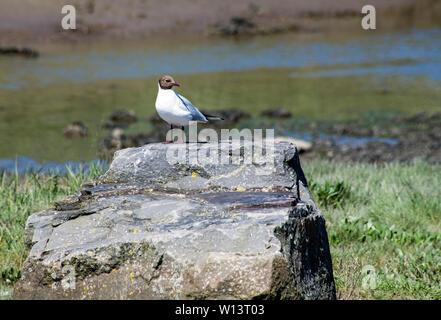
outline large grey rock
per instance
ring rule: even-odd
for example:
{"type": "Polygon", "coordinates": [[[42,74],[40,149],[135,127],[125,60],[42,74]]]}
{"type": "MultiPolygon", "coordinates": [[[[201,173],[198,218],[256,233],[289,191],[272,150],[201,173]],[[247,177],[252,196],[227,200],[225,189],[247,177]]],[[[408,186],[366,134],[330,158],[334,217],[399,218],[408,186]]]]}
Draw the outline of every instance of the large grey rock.
{"type": "Polygon", "coordinates": [[[295,146],[288,143],[276,144],[274,150],[274,170],[255,157],[251,163],[243,163],[244,148],[261,148],[252,142],[233,143],[229,152],[224,150],[227,143],[215,144],[150,144],[140,148],[125,149],[117,152],[109,170],[97,181],[86,186],[77,194],[56,202],[54,208],[32,214],[27,221],[26,231],[30,252],[24,264],[22,278],[14,288],[14,298],[19,299],[292,299],[335,299],[335,286],[324,218],[310,196],[295,146]],[[230,156],[242,150],[241,162],[219,164],[213,159],[202,164],[191,160],[195,150],[204,151],[207,147],[230,156]],[[167,155],[170,150],[187,154],[174,164],[167,155]],[[261,171],[270,170],[270,174],[261,171]]]}
{"type": "Polygon", "coordinates": [[[100,179],[100,183],[119,183],[145,181],[161,185],[165,188],[179,189],[183,191],[224,190],[234,190],[241,187],[245,189],[260,189],[264,191],[291,190],[296,182],[296,174],[294,166],[288,165],[290,161],[296,161],[296,149],[285,143],[274,144],[272,155],[266,154],[265,143],[259,144],[247,140],[240,143],[221,142],[217,143],[168,144],[149,144],[140,148],[128,148],[116,152],[115,157],[108,172],[100,179]]]}

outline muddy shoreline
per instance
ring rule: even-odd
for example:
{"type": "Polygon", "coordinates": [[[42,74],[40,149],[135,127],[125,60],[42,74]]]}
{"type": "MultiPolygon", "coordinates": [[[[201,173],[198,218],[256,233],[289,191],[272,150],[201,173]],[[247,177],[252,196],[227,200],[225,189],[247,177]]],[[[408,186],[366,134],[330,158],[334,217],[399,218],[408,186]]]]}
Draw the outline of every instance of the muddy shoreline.
{"type": "MultiPolygon", "coordinates": [[[[298,1],[294,4],[289,0],[270,1],[258,0],[247,2],[240,2],[232,0],[193,1],[189,0],[172,0],[165,2],[148,0],[130,1],[111,0],[107,1],[85,0],[77,0],[75,4],[77,17],[77,30],[62,30],[61,25],[61,8],[63,4],[58,0],[42,0],[37,2],[29,0],[3,0],[0,4],[0,46],[44,45],[51,43],[71,43],[93,41],[140,40],[148,41],[155,38],[196,36],[197,37],[230,36],[246,36],[292,32],[297,33],[364,32],[360,26],[362,6],[366,4],[363,0],[346,0],[337,2],[325,0],[298,1]]],[[[387,1],[373,0],[368,2],[377,8],[377,30],[394,30],[404,27],[426,27],[441,24],[441,2],[434,0],[393,0],[387,1]]]]}
{"type": "Polygon", "coordinates": [[[388,123],[386,119],[378,125],[367,126],[363,127],[362,124],[336,124],[331,128],[330,133],[337,136],[361,138],[378,138],[364,143],[338,143],[333,139],[316,138],[313,142],[313,146],[311,150],[303,154],[304,158],[312,159],[318,157],[330,160],[344,162],[386,163],[391,162],[409,163],[418,159],[424,160],[430,163],[441,163],[441,112],[431,114],[424,112],[406,117],[398,117],[388,123]],[[379,137],[387,137],[386,141],[380,141],[379,137]]]}
{"type": "MultiPolygon", "coordinates": [[[[307,147],[302,147],[305,141],[295,138],[302,162],[317,159],[326,159],[333,162],[383,164],[396,162],[405,164],[420,160],[433,164],[441,164],[441,112],[431,113],[422,112],[410,116],[385,119],[380,124],[372,125],[362,121],[358,123],[324,123],[310,122],[311,126],[306,133],[313,138],[306,142],[307,147]]],[[[72,170],[87,169],[91,163],[98,165],[108,165],[111,161],[115,151],[132,147],[139,147],[152,143],[164,141],[168,126],[155,115],[146,120],[137,119],[133,113],[121,110],[110,115],[109,122],[101,128],[109,133],[101,142],[97,153],[99,159],[85,162],[76,162],[68,161],[64,163],[46,162],[41,164],[30,158],[20,157],[15,159],[0,159],[0,172],[4,170],[14,173],[17,167],[19,175],[31,170],[42,172],[66,172],[65,166],[69,166],[72,170]],[[139,121],[149,121],[155,129],[147,133],[138,132],[130,133],[126,131],[130,126],[139,121]]],[[[239,128],[248,126],[247,121],[254,119],[249,114],[239,111],[235,113],[228,110],[224,125],[211,125],[214,129],[226,128],[239,128]]],[[[292,137],[280,134],[284,129],[276,131],[277,140],[292,142],[292,137]]],[[[304,122],[291,127],[292,131],[300,132],[299,128],[305,129],[304,122]]],[[[64,134],[66,139],[85,139],[82,135],[69,135],[64,134]]],[[[82,141],[87,144],[87,139],[82,141]]]]}
{"type": "MultiPolygon", "coordinates": [[[[385,163],[392,162],[409,163],[416,160],[421,159],[430,163],[441,163],[441,112],[431,113],[422,112],[409,116],[391,116],[375,121],[375,125],[361,118],[359,122],[341,123],[310,122],[310,128],[305,131],[305,124],[288,125],[278,122],[291,116],[279,117],[277,112],[273,113],[262,117],[272,118],[273,124],[276,128],[275,133],[278,139],[291,141],[292,137],[280,133],[290,129],[294,136],[301,132],[311,137],[310,142],[311,147],[299,149],[302,157],[308,159],[324,158],[329,160],[341,162],[385,163]]],[[[155,129],[146,134],[138,133],[126,134],[125,130],[131,125],[124,122],[112,122],[113,126],[102,129],[109,129],[109,134],[101,143],[99,149],[100,160],[110,161],[115,151],[131,147],[139,147],[149,143],[164,141],[168,127],[158,116],[154,115],[149,120],[155,129]]],[[[220,138],[220,128],[249,128],[249,121],[255,121],[249,114],[242,112],[234,113],[234,109],[216,113],[226,119],[221,123],[214,123],[209,126],[217,131],[220,138]]]]}

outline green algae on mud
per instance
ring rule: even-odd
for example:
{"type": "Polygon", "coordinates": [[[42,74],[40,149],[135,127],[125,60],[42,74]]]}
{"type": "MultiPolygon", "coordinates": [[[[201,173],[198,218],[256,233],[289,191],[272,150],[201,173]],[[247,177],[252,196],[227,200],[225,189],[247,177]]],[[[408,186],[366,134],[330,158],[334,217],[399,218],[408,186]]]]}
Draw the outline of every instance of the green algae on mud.
{"type": "MultiPolygon", "coordinates": [[[[347,121],[359,119],[362,113],[379,111],[387,113],[408,114],[425,111],[434,112],[440,110],[441,91],[437,82],[422,78],[403,78],[396,76],[375,77],[371,75],[355,75],[335,77],[292,77],[293,73],[299,75],[321,70],[333,70],[336,66],[329,67],[287,68],[261,69],[237,72],[229,71],[179,75],[173,75],[183,86],[177,89],[202,110],[242,109],[257,117],[263,109],[283,107],[292,112],[294,119],[322,121],[347,121]]],[[[100,128],[108,119],[111,113],[119,109],[126,109],[134,111],[141,121],[129,130],[146,133],[153,129],[147,119],[155,112],[155,102],[157,91],[157,75],[148,78],[132,79],[103,80],[89,83],[66,82],[38,87],[29,87],[18,90],[0,89],[0,100],[2,104],[0,111],[0,140],[3,147],[0,151],[0,158],[10,158],[16,155],[25,155],[40,161],[79,161],[96,159],[99,142],[108,132],[100,128]],[[62,131],[72,121],[81,121],[89,128],[89,137],[78,140],[69,140],[63,137],[62,131]]],[[[253,125],[253,120],[247,121],[247,125],[253,125]]]]}

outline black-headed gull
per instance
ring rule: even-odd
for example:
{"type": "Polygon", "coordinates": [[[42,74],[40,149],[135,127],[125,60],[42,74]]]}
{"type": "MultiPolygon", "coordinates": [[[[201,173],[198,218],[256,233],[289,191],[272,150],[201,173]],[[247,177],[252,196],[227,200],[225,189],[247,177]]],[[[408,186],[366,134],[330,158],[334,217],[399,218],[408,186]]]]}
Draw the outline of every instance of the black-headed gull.
{"type": "Polygon", "coordinates": [[[180,86],[170,75],[163,75],[158,82],[158,93],[155,105],[158,115],[171,126],[171,130],[175,126],[179,126],[183,129],[184,126],[188,126],[190,121],[195,121],[205,123],[215,120],[223,120],[222,118],[201,113],[190,101],[173,90],[173,86],[180,86]]]}

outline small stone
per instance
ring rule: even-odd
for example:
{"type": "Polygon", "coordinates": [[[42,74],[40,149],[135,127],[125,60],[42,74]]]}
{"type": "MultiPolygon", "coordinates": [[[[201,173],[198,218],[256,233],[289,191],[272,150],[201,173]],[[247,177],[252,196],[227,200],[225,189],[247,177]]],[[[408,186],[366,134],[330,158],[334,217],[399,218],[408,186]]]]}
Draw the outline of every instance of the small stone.
{"type": "Polygon", "coordinates": [[[266,109],[261,112],[261,115],[265,117],[281,119],[279,118],[290,118],[292,115],[292,113],[288,110],[284,108],[276,108],[274,109],[266,109]]]}
{"type": "Polygon", "coordinates": [[[87,137],[88,133],[87,127],[81,122],[79,120],[68,125],[66,129],[63,131],[63,135],[67,138],[83,138],[87,137]]]}

